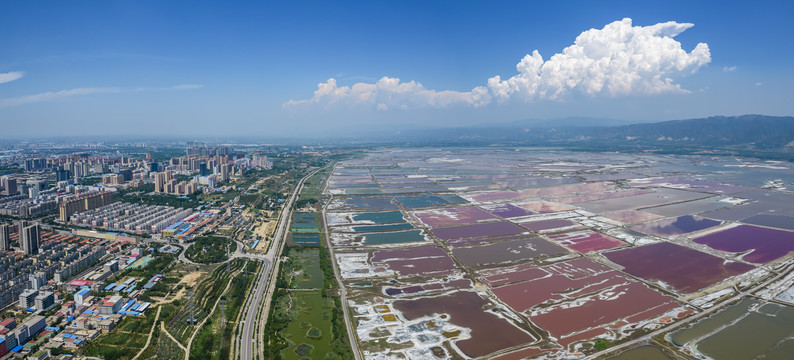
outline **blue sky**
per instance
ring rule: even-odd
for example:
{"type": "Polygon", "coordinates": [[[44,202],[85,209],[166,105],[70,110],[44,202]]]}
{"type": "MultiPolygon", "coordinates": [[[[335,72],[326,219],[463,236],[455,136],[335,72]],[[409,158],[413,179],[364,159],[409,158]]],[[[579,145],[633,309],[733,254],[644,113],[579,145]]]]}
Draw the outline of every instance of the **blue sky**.
{"type": "Polygon", "coordinates": [[[282,136],[343,134],[362,127],[391,129],[403,126],[455,126],[577,116],[643,121],[752,113],[794,116],[794,41],[793,6],[785,2],[610,2],[502,2],[498,1],[302,2],[116,1],[90,2],[38,1],[5,1],[0,3],[0,137],[26,137],[64,135],[227,135],[282,136]],[[600,39],[633,31],[632,43],[611,42],[612,58],[643,59],[618,66],[592,65],[592,54],[579,57],[573,50],[551,62],[551,57],[576,43],[601,54],[600,39]],[[541,59],[535,72],[520,73],[515,66],[536,49],[541,59]],[[318,85],[334,78],[333,95],[315,95],[318,85]],[[649,36],[650,26],[671,21],[676,22],[649,36]],[[577,37],[593,28],[592,39],[578,41],[577,37]],[[671,30],[679,34],[664,39],[671,30]]]}

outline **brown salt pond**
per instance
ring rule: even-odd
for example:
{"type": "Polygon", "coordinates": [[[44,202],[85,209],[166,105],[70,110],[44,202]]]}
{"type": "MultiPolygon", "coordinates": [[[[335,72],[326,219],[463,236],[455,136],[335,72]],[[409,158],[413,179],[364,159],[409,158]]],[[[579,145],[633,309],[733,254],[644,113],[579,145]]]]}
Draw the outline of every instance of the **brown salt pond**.
{"type": "Polygon", "coordinates": [[[604,216],[611,219],[619,221],[625,224],[633,224],[662,218],[662,216],[646,212],[635,210],[626,210],[622,211],[618,211],[605,214],[604,216]]]}
{"type": "Polygon", "coordinates": [[[452,249],[452,255],[456,257],[462,264],[468,267],[479,267],[484,265],[508,263],[527,260],[541,256],[546,256],[554,254],[562,254],[568,252],[563,248],[540,238],[530,238],[494,243],[481,246],[458,248],[452,249]]]}
{"type": "Polygon", "coordinates": [[[662,237],[677,235],[698,231],[713,227],[721,224],[721,222],[696,216],[688,215],[674,218],[660,220],[631,227],[631,230],[637,231],[662,237]]]}
{"type": "Polygon", "coordinates": [[[491,307],[489,303],[472,291],[460,291],[450,295],[435,297],[429,297],[412,300],[398,300],[393,303],[393,307],[402,313],[406,319],[411,320],[435,314],[448,314],[450,323],[471,329],[471,338],[457,341],[455,345],[467,356],[472,357],[484,356],[500,350],[532,342],[536,339],[533,336],[493,313],[484,309],[491,307]]]}
{"type": "Polygon", "coordinates": [[[432,276],[446,274],[456,268],[454,262],[444,250],[434,245],[424,245],[420,246],[397,249],[383,250],[376,251],[371,260],[373,265],[378,266],[385,266],[397,272],[401,275],[411,275],[432,276]]]}
{"type": "Polygon", "coordinates": [[[557,243],[579,252],[586,252],[603,250],[625,245],[624,242],[600,233],[592,231],[583,231],[579,232],[575,232],[548,236],[551,240],[557,243]]]}
{"type": "Polygon", "coordinates": [[[440,228],[435,228],[430,230],[433,235],[442,240],[447,240],[467,238],[473,238],[495,236],[500,236],[524,233],[526,230],[510,222],[503,221],[501,222],[493,222],[464,225],[440,228]]]}
{"type": "Polygon", "coordinates": [[[630,196],[640,195],[645,194],[653,192],[649,190],[629,190],[627,191],[622,191],[590,194],[578,196],[570,197],[558,198],[554,200],[557,202],[568,204],[592,201],[610,199],[623,197],[630,196]]]}
{"type": "Polygon", "coordinates": [[[542,202],[534,202],[515,204],[520,207],[531,211],[535,213],[544,214],[556,212],[567,211],[576,209],[576,207],[560,203],[552,202],[540,201],[542,202]]]}
{"type": "Polygon", "coordinates": [[[546,220],[541,220],[537,221],[525,222],[520,223],[521,226],[530,230],[538,232],[544,231],[564,228],[578,226],[577,222],[567,219],[548,219],[546,220]]]}
{"type": "Polygon", "coordinates": [[[676,244],[664,242],[641,246],[603,253],[609,260],[624,267],[623,271],[632,275],[651,281],[662,281],[682,293],[690,293],[704,288],[728,278],[752,270],[753,266],[743,263],[726,261],[721,258],[684,247],[676,244]]]}
{"type": "Polygon", "coordinates": [[[432,227],[473,223],[484,220],[492,219],[496,219],[496,217],[485,211],[477,207],[465,207],[427,210],[412,212],[416,217],[425,224],[432,227]]]}

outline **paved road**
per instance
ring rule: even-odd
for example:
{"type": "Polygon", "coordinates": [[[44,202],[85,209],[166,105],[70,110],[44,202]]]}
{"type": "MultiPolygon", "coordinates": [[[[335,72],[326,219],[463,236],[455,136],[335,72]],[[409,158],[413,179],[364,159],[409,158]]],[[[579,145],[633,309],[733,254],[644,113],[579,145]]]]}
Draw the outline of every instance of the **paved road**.
{"type": "Polygon", "coordinates": [[[266,263],[257,274],[255,281],[256,287],[249,296],[248,301],[245,305],[244,316],[241,320],[243,330],[239,333],[240,359],[246,360],[253,359],[256,352],[260,358],[264,358],[263,349],[258,343],[264,340],[261,335],[263,331],[267,318],[275,281],[270,281],[273,276],[277,276],[277,265],[274,270],[270,265],[275,263],[275,259],[281,252],[288,229],[288,225],[291,219],[292,209],[305,180],[316,173],[319,169],[310,173],[301,179],[295,187],[290,197],[283,206],[276,231],[273,238],[273,242],[264,257],[258,256],[256,257],[266,263]],[[259,330],[256,337],[254,331],[258,324],[259,330]],[[261,313],[257,314],[261,307],[261,313]],[[264,302],[264,307],[261,306],[264,302]]]}
{"type": "Polygon", "coordinates": [[[328,239],[328,247],[333,269],[340,293],[340,299],[349,340],[353,354],[354,354],[355,360],[361,360],[361,355],[358,347],[353,325],[350,320],[348,305],[346,297],[346,290],[341,280],[336,259],[330,239],[330,233],[327,222],[325,221],[326,217],[325,214],[328,206],[333,199],[332,195],[323,207],[322,212],[324,229],[328,239]]]}

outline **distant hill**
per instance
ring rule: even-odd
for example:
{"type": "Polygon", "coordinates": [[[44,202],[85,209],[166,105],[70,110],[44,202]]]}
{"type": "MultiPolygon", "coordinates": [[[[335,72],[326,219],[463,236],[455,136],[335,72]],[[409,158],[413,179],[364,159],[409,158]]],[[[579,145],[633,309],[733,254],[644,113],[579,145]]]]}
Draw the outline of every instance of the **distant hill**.
{"type": "MultiPolygon", "coordinates": [[[[759,115],[744,115],[731,117],[718,116],[706,118],[668,121],[655,123],[636,124],[613,127],[588,128],[587,133],[593,138],[614,141],[630,141],[660,144],[675,143],[691,143],[703,146],[718,146],[743,144],[757,148],[782,148],[794,140],[794,117],[778,117],[759,115]]],[[[587,135],[579,131],[579,135],[587,135]]]]}
{"type": "Polygon", "coordinates": [[[713,153],[776,158],[794,159],[794,117],[789,116],[783,117],[759,115],[744,115],[740,116],[726,116],[613,126],[594,126],[580,125],[588,121],[560,122],[560,126],[552,127],[548,122],[534,125],[524,124],[502,124],[491,127],[486,126],[403,131],[393,140],[417,144],[433,143],[446,145],[467,144],[491,145],[496,144],[576,147],[586,150],[629,150],[646,151],[650,150],[675,153],[713,153]]]}

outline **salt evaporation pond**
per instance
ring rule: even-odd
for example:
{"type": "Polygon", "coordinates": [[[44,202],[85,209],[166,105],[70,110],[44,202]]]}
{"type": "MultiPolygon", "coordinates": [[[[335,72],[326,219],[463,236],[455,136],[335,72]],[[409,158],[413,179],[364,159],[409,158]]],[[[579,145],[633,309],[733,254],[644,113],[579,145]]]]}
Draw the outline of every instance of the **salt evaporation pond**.
{"type": "Polygon", "coordinates": [[[353,231],[358,232],[373,232],[388,231],[403,230],[414,229],[413,225],[406,223],[402,223],[398,224],[393,224],[371,225],[352,226],[353,231]]]}
{"type": "Polygon", "coordinates": [[[510,222],[503,221],[501,222],[493,222],[438,228],[430,230],[433,235],[442,240],[446,240],[495,236],[500,236],[524,233],[526,230],[510,222]]]}
{"type": "Polygon", "coordinates": [[[699,321],[690,327],[678,330],[670,334],[670,339],[673,344],[680,347],[691,341],[713,332],[721,327],[734,321],[748,312],[750,308],[760,303],[759,301],[752,298],[744,298],[741,302],[730,306],[704,319],[699,321]]]}
{"type": "Polygon", "coordinates": [[[371,210],[399,210],[399,206],[389,197],[361,197],[359,198],[347,198],[341,201],[340,209],[357,210],[362,210],[366,211],[371,210]]]}
{"type": "Polygon", "coordinates": [[[385,212],[374,212],[356,213],[351,215],[353,223],[366,222],[370,222],[376,224],[381,224],[402,223],[406,222],[401,211],[387,211],[385,212]]]}
{"type": "Polygon", "coordinates": [[[790,216],[785,216],[765,214],[761,214],[742,220],[743,223],[762,226],[788,230],[794,230],[794,217],[790,216]]]}
{"type": "Polygon", "coordinates": [[[794,353],[794,308],[768,302],[755,311],[752,311],[736,323],[730,325],[702,340],[697,345],[697,350],[714,359],[736,360],[747,359],[791,359],[794,353]]]}
{"type": "Polygon", "coordinates": [[[390,232],[362,233],[356,235],[363,237],[363,244],[368,245],[397,244],[401,243],[420,242],[426,241],[426,239],[422,233],[422,230],[417,229],[413,230],[390,232]]]}
{"type": "Polygon", "coordinates": [[[393,303],[393,307],[402,313],[409,320],[415,319],[436,314],[448,314],[450,323],[463,327],[471,329],[471,338],[457,341],[455,345],[465,354],[470,357],[478,357],[487,355],[503,349],[531,342],[535,340],[530,334],[492,313],[484,310],[490,304],[474,292],[468,291],[460,291],[450,295],[434,297],[429,297],[412,300],[398,300],[393,303]]]}
{"type": "Polygon", "coordinates": [[[728,278],[751,270],[753,266],[737,262],[727,262],[721,258],[684,247],[673,243],[663,242],[654,244],[635,247],[604,253],[609,260],[624,267],[623,271],[632,275],[651,281],[661,281],[684,293],[690,293],[704,288],[728,278]]]}
{"type": "Polygon", "coordinates": [[[715,249],[730,252],[739,253],[752,250],[750,253],[743,256],[743,260],[754,263],[761,264],[766,263],[781,258],[794,250],[794,232],[759,227],[747,225],[742,225],[725,230],[710,234],[698,238],[693,241],[703,244],[715,249]]]}
{"type": "Polygon", "coordinates": [[[494,243],[482,246],[454,248],[451,253],[465,266],[478,267],[493,264],[509,263],[531,259],[540,256],[546,256],[554,254],[562,254],[568,252],[563,248],[540,238],[530,238],[494,243]]]}
{"type": "Polygon", "coordinates": [[[592,231],[581,231],[579,232],[575,232],[548,236],[551,240],[579,252],[586,252],[603,250],[625,245],[625,243],[614,238],[592,231]]]}
{"type": "Polygon", "coordinates": [[[706,229],[719,225],[720,221],[689,215],[673,218],[660,220],[631,227],[631,230],[637,231],[648,234],[664,237],[683,234],[706,229]]]}
{"type": "Polygon", "coordinates": [[[496,217],[478,207],[468,206],[465,207],[427,210],[412,212],[418,219],[428,226],[434,227],[472,223],[484,220],[498,219],[496,217]]]}
{"type": "Polygon", "coordinates": [[[409,208],[418,208],[440,206],[452,204],[456,204],[465,203],[465,200],[455,195],[449,194],[420,194],[422,195],[399,196],[395,196],[395,200],[399,202],[403,206],[409,208]]]}
{"type": "Polygon", "coordinates": [[[536,214],[535,212],[516,206],[512,204],[497,204],[484,206],[482,207],[487,210],[491,213],[500,217],[505,218],[517,217],[536,214]]]}

